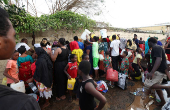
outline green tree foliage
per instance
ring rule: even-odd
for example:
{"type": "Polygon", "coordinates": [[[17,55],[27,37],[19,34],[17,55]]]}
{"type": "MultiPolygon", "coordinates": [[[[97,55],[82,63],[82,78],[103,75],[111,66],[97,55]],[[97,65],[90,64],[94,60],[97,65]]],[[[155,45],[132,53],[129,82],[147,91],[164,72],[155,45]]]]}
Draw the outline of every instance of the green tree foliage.
{"type": "Polygon", "coordinates": [[[86,16],[81,14],[79,14],[69,11],[60,11],[50,15],[43,15],[40,17],[36,17],[32,16],[25,11],[24,6],[20,8],[19,8],[15,5],[8,5],[4,7],[7,12],[9,13],[10,19],[16,31],[16,33],[22,32],[27,33],[31,33],[39,31],[43,31],[51,29],[53,29],[56,31],[59,29],[73,30],[73,32],[74,32],[80,28],[86,29],[84,28],[90,29],[90,28],[95,26],[96,24],[96,22],[90,19],[86,16]]]}
{"type": "Polygon", "coordinates": [[[3,3],[7,5],[9,1],[10,0],[0,0],[0,3],[4,4],[3,3]]]}

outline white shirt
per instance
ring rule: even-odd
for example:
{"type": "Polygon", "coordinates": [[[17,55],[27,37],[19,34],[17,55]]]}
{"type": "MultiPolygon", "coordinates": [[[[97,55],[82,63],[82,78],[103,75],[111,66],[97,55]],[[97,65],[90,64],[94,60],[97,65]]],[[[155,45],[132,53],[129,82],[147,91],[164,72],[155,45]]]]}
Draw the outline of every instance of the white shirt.
{"type": "Polygon", "coordinates": [[[113,40],[110,45],[111,49],[112,47],[111,56],[119,56],[119,50],[120,40],[113,40]]]}
{"type": "Polygon", "coordinates": [[[22,47],[20,46],[25,46],[26,50],[26,51],[30,50],[30,47],[25,43],[17,43],[15,47],[16,50],[18,50],[18,48],[22,47]]]}

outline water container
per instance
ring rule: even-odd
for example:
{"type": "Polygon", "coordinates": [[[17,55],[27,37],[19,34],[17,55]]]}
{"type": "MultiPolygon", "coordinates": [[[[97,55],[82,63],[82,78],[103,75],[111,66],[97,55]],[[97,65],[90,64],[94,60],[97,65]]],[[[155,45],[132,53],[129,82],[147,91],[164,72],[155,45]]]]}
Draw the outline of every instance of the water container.
{"type": "Polygon", "coordinates": [[[81,36],[81,39],[86,40],[86,35],[89,35],[91,32],[89,30],[85,29],[85,30],[81,36]]]}
{"type": "Polygon", "coordinates": [[[106,29],[102,29],[101,31],[100,29],[100,33],[102,37],[103,38],[107,38],[107,30],[106,29]]]}
{"type": "Polygon", "coordinates": [[[25,85],[23,81],[21,81],[17,83],[12,83],[10,86],[11,88],[17,91],[25,93],[25,85]]]}
{"type": "Polygon", "coordinates": [[[68,79],[67,86],[68,91],[69,90],[73,90],[74,88],[75,82],[76,82],[75,78],[70,78],[72,79],[68,79]]]}

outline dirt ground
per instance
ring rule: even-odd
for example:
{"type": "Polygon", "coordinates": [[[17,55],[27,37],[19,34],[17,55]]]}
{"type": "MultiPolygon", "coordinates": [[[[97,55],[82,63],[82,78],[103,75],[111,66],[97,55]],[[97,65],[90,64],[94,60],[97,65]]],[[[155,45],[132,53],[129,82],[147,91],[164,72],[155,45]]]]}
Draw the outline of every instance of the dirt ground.
{"type": "MultiPolygon", "coordinates": [[[[145,107],[145,106],[149,101],[154,100],[155,103],[155,100],[153,99],[149,99],[149,96],[147,96],[145,100],[141,100],[143,99],[139,96],[135,96],[131,94],[130,93],[130,92],[134,92],[137,88],[142,88],[143,86],[142,82],[140,81],[129,81],[129,79],[127,84],[128,86],[126,90],[123,90],[118,87],[113,88],[113,89],[109,87],[109,91],[106,93],[102,93],[107,99],[107,103],[104,108],[103,110],[146,110],[145,107]]],[[[44,110],[79,110],[79,103],[78,101],[74,99],[73,102],[70,103],[67,99],[60,101],[55,101],[55,94],[54,96],[50,101],[51,105],[44,110]]],[[[149,107],[150,109],[151,110],[159,110],[162,108],[155,106],[157,105],[153,104],[149,107]]],[[[43,103],[42,99],[41,101],[40,99],[40,105],[44,104],[43,103]]],[[[97,100],[95,101],[98,103],[100,103],[97,100]]]]}

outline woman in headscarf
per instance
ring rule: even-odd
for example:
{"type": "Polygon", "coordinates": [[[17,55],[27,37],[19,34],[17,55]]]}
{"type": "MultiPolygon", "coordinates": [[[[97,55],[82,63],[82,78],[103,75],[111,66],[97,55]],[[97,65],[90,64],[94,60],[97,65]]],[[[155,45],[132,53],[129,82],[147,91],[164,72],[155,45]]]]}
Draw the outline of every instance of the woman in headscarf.
{"type": "Polygon", "coordinates": [[[40,43],[41,47],[49,54],[51,53],[51,50],[47,49],[48,42],[46,38],[43,38],[41,42],[40,43]]]}
{"type": "MultiPolygon", "coordinates": [[[[99,43],[99,47],[98,51],[99,49],[99,55],[100,53],[103,57],[104,59],[105,55],[105,52],[108,51],[108,45],[107,40],[108,39],[104,38],[100,40],[102,41],[99,43]]],[[[99,70],[103,71],[104,73],[104,65],[103,61],[100,60],[99,65],[99,70]]],[[[105,73],[104,75],[101,77],[105,77],[105,73]]]]}
{"type": "Polygon", "coordinates": [[[52,88],[51,90],[52,86],[53,76],[52,77],[53,68],[52,70],[53,64],[50,58],[50,57],[47,53],[43,48],[39,47],[40,48],[36,48],[35,51],[38,56],[38,58],[35,64],[36,64],[36,69],[34,74],[34,78],[36,81],[37,86],[40,94],[40,97],[46,98],[46,102],[43,106],[43,108],[44,108],[50,105],[49,100],[51,98],[52,94],[52,88]]]}
{"type": "Polygon", "coordinates": [[[150,37],[149,37],[145,43],[145,55],[148,53],[149,49],[148,40],[150,37]]]}
{"type": "MultiPolygon", "coordinates": [[[[137,49],[137,47],[135,43],[133,43],[133,42],[130,38],[127,42],[126,49],[127,52],[131,52],[132,53],[131,57],[130,55],[128,59],[129,61],[129,72],[128,70],[129,74],[127,75],[131,76],[130,75],[133,71],[134,70],[132,66],[133,61],[135,57],[135,52],[133,51],[137,49]]],[[[129,78],[130,78],[130,77],[129,76],[129,78]]]]}
{"type": "Polygon", "coordinates": [[[51,54],[51,58],[54,63],[55,61],[54,68],[55,81],[56,85],[56,96],[57,94],[56,100],[58,101],[66,99],[66,96],[65,96],[67,88],[67,76],[64,71],[64,69],[68,63],[68,59],[69,51],[65,46],[65,40],[64,38],[60,38],[58,42],[58,44],[60,47],[55,50],[54,54],[51,54]]]}

